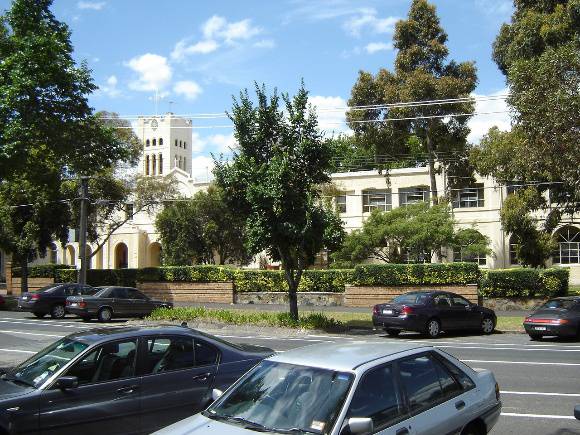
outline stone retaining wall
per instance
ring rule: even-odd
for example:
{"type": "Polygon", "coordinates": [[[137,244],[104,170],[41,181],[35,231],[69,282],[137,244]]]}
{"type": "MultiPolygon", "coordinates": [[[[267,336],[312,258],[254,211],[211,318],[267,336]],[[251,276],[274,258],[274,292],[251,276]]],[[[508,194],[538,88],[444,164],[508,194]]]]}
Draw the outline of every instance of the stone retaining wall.
{"type": "MultiPolygon", "coordinates": [[[[288,292],[235,292],[234,303],[239,304],[288,304],[288,292]]],[[[304,306],[342,306],[344,303],[344,293],[320,292],[297,292],[298,304],[304,306]]]]}
{"type": "Polygon", "coordinates": [[[485,298],[483,301],[483,306],[494,310],[505,311],[530,311],[538,307],[547,301],[547,298],[485,298]]]}
{"type": "Polygon", "coordinates": [[[155,299],[172,302],[213,303],[234,303],[234,291],[232,282],[209,283],[175,282],[137,282],[137,288],[147,295],[155,299]]]}
{"type": "MultiPolygon", "coordinates": [[[[54,278],[28,278],[28,291],[31,292],[37,291],[41,288],[54,283],[54,278]]],[[[10,283],[11,287],[7,288],[7,293],[13,295],[21,295],[21,278],[13,277],[10,283]]]]}
{"type": "Polygon", "coordinates": [[[407,292],[425,290],[433,290],[431,289],[454,292],[461,295],[473,303],[478,303],[478,290],[476,285],[468,285],[464,286],[458,285],[434,286],[427,286],[423,287],[417,286],[353,286],[347,285],[344,300],[344,305],[348,307],[371,307],[380,303],[390,302],[395,297],[407,292]]]}

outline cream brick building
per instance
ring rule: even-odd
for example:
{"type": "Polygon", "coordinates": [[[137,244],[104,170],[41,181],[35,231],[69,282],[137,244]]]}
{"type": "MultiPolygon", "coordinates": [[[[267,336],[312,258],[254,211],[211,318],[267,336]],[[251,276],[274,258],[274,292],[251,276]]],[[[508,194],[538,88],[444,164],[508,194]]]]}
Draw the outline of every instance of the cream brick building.
{"type": "MultiPolygon", "coordinates": [[[[333,174],[333,181],[343,193],[335,199],[347,231],[360,228],[373,208],[386,210],[423,200],[429,200],[429,175],[426,167],[391,170],[388,183],[384,175],[374,171],[348,172],[333,174]]],[[[208,187],[208,180],[197,180],[191,176],[191,153],[192,126],[191,121],[168,114],[161,116],[140,118],[136,131],[143,144],[143,156],[140,164],[144,175],[162,175],[173,174],[183,195],[188,197],[208,187]]],[[[453,216],[459,227],[473,227],[490,239],[493,253],[486,257],[466,259],[477,262],[483,268],[507,268],[517,266],[513,246],[501,226],[499,217],[503,201],[513,187],[503,185],[490,178],[476,177],[476,183],[468,188],[451,191],[453,216]]],[[[162,247],[154,227],[154,217],[141,212],[116,231],[107,242],[102,250],[92,258],[91,268],[138,268],[158,265],[162,247]]],[[[571,283],[580,284],[580,216],[573,216],[560,225],[554,234],[559,243],[559,250],[548,263],[570,268],[571,283]]],[[[37,261],[42,263],[51,262],[78,265],[78,243],[73,240],[63,248],[55,243],[46,257],[37,261]]],[[[446,176],[440,173],[437,177],[438,192],[447,191],[446,176]]],[[[447,252],[444,262],[462,260],[461,253],[447,252]]],[[[537,214],[537,219],[542,220],[545,215],[537,214]]]]}

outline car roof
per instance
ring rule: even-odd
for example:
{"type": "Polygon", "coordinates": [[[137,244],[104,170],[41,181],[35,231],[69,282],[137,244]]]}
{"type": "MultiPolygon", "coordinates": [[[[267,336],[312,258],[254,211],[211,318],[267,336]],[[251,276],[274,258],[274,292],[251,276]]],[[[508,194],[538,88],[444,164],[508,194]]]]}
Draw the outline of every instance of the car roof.
{"type": "Polygon", "coordinates": [[[175,334],[182,334],[202,336],[202,333],[190,328],[174,325],[161,325],[157,326],[129,326],[107,327],[100,327],[84,330],[67,336],[68,338],[80,341],[89,344],[97,343],[106,341],[152,335],[175,334]]]}
{"type": "Polygon", "coordinates": [[[269,358],[269,360],[278,362],[301,365],[325,368],[340,371],[350,371],[354,370],[360,366],[375,360],[397,355],[397,354],[414,350],[420,350],[424,351],[432,349],[432,346],[427,346],[410,343],[375,342],[357,341],[358,342],[338,343],[329,343],[317,344],[294,349],[276,355],[269,358]]]}

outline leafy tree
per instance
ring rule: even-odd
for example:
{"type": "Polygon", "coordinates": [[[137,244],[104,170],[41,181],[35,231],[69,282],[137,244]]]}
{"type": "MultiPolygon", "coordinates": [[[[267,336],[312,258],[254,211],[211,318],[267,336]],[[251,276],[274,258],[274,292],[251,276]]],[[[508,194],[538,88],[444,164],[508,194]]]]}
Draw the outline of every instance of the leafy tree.
{"type": "Polygon", "coordinates": [[[236,211],[245,222],[245,234],[248,248],[253,255],[265,250],[273,260],[281,262],[289,289],[290,313],[293,319],[298,319],[297,291],[304,269],[313,264],[316,254],[325,248],[331,249],[340,245],[343,235],[342,223],[334,212],[325,208],[319,199],[319,186],[330,181],[331,161],[331,149],[319,132],[315,113],[308,105],[308,94],[303,84],[293,99],[282,93],[284,111],[280,106],[280,98],[275,90],[269,98],[264,87],[256,86],[257,104],[253,103],[246,89],[234,103],[230,119],[234,122],[235,134],[239,147],[231,161],[217,161],[214,172],[217,185],[222,188],[228,207],[236,211]]]}
{"type": "MultiPolygon", "coordinates": [[[[375,75],[362,70],[352,90],[349,105],[354,106],[376,105],[381,108],[362,109],[351,109],[346,116],[359,144],[362,148],[373,150],[379,164],[381,156],[396,161],[416,160],[420,156],[429,166],[432,201],[437,202],[436,169],[434,162],[438,161],[455,175],[466,175],[470,166],[456,163],[465,154],[468,147],[466,139],[469,130],[466,124],[471,116],[447,117],[452,114],[471,114],[474,109],[472,102],[432,105],[403,104],[393,105],[398,103],[461,98],[468,97],[477,84],[476,69],[473,62],[458,63],[451,61],[447,63],[448,49],[446,45],[447,35],[440,25],[435,8],[425,0],[413,0],[407,19],[397,22],[394,38],[394,46],[399,50],[395,62],[394,73],[383,68],[375,75]],[[386,121],[391,119],[402,119],[399,121],[386,121]]],[[[452,177],[451,187],[462,178],[452,177]]]]}
{"type": "Polygon", "coordinates": [[[218,264],[234,263],[247,264],[252,260],[244,244],[244,220],[240,218],[235,209],[231,209],[226,203],[222,191],[211,184],[207,191],[197,192],[192,199],[184,202],[180,201],[167,206],[158,216],[156,220],[156,227],[159,232],[164,250],[163,254],[165,263],[173,265],[180,265],[191,264],[192,260],[197,262],[216,263],[216,254],[218,264]]]}
{"type": "Polygon", "coordinates": [[[400,263],[409,259],[415,262],[429,261],[433,255],[442,256],[442,247],[464,248],[464,255],[481,254],[489,253],[488,245],[490,241],[474,229],[468,229],[454,230],[454,223],[448,204],[443,203],[430,207],[425,203],[419,203],[404,207],[400,207],[386,212],[374,210],[364,223],[362,229],[355,230],[346,237],[342,249],[333,254],[334,260],[343,265],[350,265],[362,262],[370,258],[392,263],[400,263]]]}

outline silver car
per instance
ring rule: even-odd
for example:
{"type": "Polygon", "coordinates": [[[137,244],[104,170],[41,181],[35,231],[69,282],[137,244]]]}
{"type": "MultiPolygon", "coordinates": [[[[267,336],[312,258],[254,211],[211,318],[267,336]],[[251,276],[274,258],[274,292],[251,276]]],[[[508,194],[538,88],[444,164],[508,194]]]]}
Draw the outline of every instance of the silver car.
{"type": "Polygon", "coordinates": [[[215,402],[204,411],[161,430],[157,434],[202,434],[239,435],[260,432],[284,434],[322,434],[337,435],[360,434],[406,435],[441,434],[482,435],[488,433],[497,421],[501,410],[499,388],[492,371],[477,372],[446,353],[430,346],[369,342],[354,342],[349,344],[325,344],[303,347],[270,357],[254,367],[224,393],[214,390],[215,402]]]}

